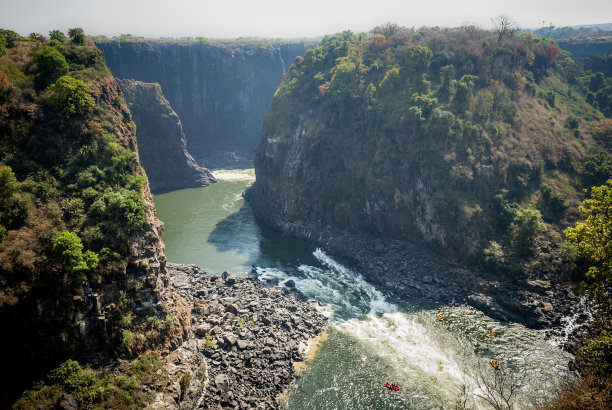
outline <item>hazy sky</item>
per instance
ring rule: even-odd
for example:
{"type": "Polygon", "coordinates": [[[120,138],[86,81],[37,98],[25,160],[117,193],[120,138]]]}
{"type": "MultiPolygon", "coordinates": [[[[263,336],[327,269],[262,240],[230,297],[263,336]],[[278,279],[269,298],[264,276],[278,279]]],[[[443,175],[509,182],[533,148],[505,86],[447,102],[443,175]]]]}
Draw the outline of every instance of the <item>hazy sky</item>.
{"type": "Polygon", "coordinates": [[[25,35],[35,31],[46,35],[50,29],[64,30],[74,26],[82,27],[87,34],[102,34],[112,36],[127,33],[149,37],[172,36],[198,36],[230,38],[244,36],[281,37],[287,38],[304,37],[315,37],[348,29],[355,31],[368,31],[377,25],[390,22],[405,26],[456,26],[471,22],[486,28],[491,27],[490,17],[505,14],[516,20],[521,27],[535,28],[551,24],[558,26],[604,23],[612,23],[612,0],[509,0],[505,1],[485,0],[464,1],[454,0],[280,0],[33,0],[0,0],[0,27],[11,29],[25,35]]]}

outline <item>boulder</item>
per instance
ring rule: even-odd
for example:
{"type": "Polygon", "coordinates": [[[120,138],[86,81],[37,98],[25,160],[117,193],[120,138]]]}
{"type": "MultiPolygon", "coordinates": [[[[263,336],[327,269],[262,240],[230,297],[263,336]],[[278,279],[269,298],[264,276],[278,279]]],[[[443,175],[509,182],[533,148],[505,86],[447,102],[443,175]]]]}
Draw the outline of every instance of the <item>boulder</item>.
{"type": "Polygon", "coordinates": [[[195,332],[197,336],[203,337],[207,334],[206,333],[210,331],[212,327],[211,326],[209,323],[203,323],[197,327],[195,332]]]}
{"type": "Polygon", "coordinates": [[[229,376],[224,373],[220,373],[215,376],[214,380],[216,388],[220,390],[221,392],[225,393],[229,391],[230,387],[230,383],[229,376]]]}
{"type": "Polygon", "coordinates": [[[76,410],[78,409],[78,405],[73,395],[71,394],[64,393],[60,398],[57,404],[58,409],[69,410],[76,410]]]}
{"type": "Polygon", "coordinates": [[[232,346],[236,344],[237,340],[237,338],[235,334],[231,333],[227,334],[226,334],[223,336],[224,344],[232,346]]]}
{"type": "Polygon", "coordinates": [[[227,312],[231,313],[235,315],[238,315],[239,311],[238,307],[234,304],[228,304],[225,309],[225,312],[227,312]]]}

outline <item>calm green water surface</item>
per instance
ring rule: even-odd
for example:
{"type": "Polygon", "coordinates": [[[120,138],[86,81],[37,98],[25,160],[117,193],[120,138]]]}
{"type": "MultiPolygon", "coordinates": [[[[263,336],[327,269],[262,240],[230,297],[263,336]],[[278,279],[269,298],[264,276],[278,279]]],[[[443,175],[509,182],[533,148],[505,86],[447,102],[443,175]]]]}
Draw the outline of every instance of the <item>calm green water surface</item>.
{"type": "Polygon", "coordinates": [[[237,169],[235,170],[220,170],[212,172],[219,182],[206,187],[181,190],[154,196],[158,218],[164,222],[163,240],[166,246],[166,256],[170,262],[189,264],[195,264],[210,273],[218,273],[226,271],[237,274],[250,272],[252,265],[273,267],[298,266],[302,263],[310,264],[317,263],[307,242],[284,236],[256,222],[252,211],[240,193],[255,180],[254,169],[237,169]]]}
{"type": "Polygon", "coordinates": [[[306,297],[319,302],[323,313],[330,317],[329,338],[316,358],[298,381],[289,388],[289,398],[283,407],[297,409],[453,409],[464,391],[468,408],[491,408],[484,399],[483,380],[496,377],[489,361],[494,357],[505,371],[504,382],[517,384],[516,409],[544,402],[553,396],[562,380],[568,378],[567,365],[570,356],[542,338],[540,334],[517,324],[504,325],[469,307],[451,307],[419,304],[415,302],[399,303],[389,300],[354,270],[304,241],[285,237],[258,224],[240,194],[254,179],[254,170],[215,170],[218,183],[202,188],[182,190],[155,196],[158,217],[166,223],[163,237],[169,262],[197,264],[212,274],[228,270],[234,273],[257,271],[260,280],[280,286],[290,278],[306,297]],[[385,382],[396,382],[403,388],[398,393],[385,389],[385,382]],[[494,338],[484,336],[488,330],[495,330],[494,338]],[[444,321],[437,321],[438,313],[444,313],[444,321]]]}

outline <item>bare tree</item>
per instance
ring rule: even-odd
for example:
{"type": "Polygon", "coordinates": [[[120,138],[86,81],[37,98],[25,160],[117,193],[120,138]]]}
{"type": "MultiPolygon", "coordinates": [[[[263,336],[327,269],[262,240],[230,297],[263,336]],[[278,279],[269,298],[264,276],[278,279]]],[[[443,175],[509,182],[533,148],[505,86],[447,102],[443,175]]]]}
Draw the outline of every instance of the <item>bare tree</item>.
{"type": "Polygon", "coordinates": [[[466,410],[469,408],[467,402],[468,402],[469,392],[467,382],[466,383],[464,379],[464,383],[461,387],[461,392],[459,396],[457,398],[455,404],[455,410],[466,410]]]}
{"type": "Polygon", "coordinates": [[[474,394],[486,401],[497,410],[509,410],[513,409],[517,391],[521,388],[525,377],[525,371],[513,371],[509,370],[505,367],[501,367],[497,370],[492,368],[483,369],[479,361],[478,371],[478,375],[476,379],[476,385],[479,391],[474,394]]]}
{"type": "Polygon", "coordinates": [[[495,28],[494,32],[498,35],[498,44],[500,44],[503,39],[507,38],[511,38],[518,29],[518,26],[516,22],[506,15],[502,15],[491,19],[493,23],[495,28]]]}

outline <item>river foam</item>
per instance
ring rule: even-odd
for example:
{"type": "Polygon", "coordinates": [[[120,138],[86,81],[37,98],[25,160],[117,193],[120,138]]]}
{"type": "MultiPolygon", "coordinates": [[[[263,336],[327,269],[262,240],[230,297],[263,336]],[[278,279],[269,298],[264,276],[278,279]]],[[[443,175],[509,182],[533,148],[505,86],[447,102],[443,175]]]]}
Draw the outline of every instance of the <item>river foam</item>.
{"type": "Polygon", "coordinates": [[[340,263],[318,248],[313,254],[323,267],[317,267],[303,264],[289,273],[279,268],[255,268],[260,280],[286,286],[290,279],[301,293],[327,307],[330,317],[330,338],[310,367],[303,375],[286,405],[290,408],[353,408],[365,405],[369,408],[452,408],[465,387],[470,408],[487,408],[488,404],[478,396],[484,395],[482,380],[495,377],[495,371],[488,362],[494,358],[502,364],[506,382],[517,384],[516,402],[520,408],[530,403],[541,403],[552,397],[562,380],[572,377],[567,370],[567,362],[571,356],[542,339],[540,334],[517,324],[504,325],[467,306],[458,307],[423,305],[409,301],[403,304],[392,303],[358,273],[340,263]],[[387,380],[398,383],[404,388],[399,392],[389,395],[383,385],[387,380]],[[493,337],[489,338],[484,335],[493,330],[493,337]],[[441,312],[444,320],[437,320],[441,312]]]}
{"type": "Polygon", "coordinates": [[[254,169],[221,169],[212,171],[212,175],[219,181],[243,181],[241,180],[250,181],[255,181],[255,174],[254,169]]]}

